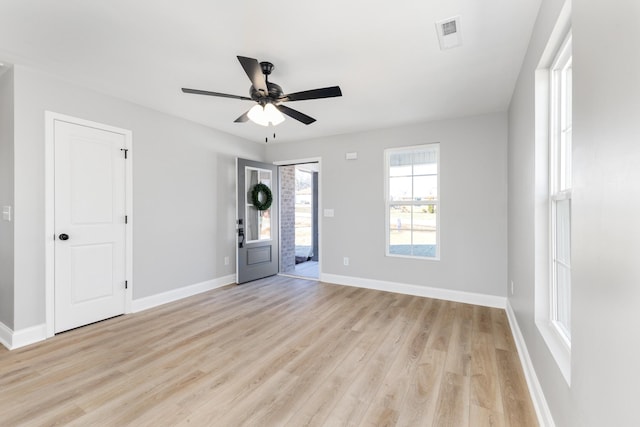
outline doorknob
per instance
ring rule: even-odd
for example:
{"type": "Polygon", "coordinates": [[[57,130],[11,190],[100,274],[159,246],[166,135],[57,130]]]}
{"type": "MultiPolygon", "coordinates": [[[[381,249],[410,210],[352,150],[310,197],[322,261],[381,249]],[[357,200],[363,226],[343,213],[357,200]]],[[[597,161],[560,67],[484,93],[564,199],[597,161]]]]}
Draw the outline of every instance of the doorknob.
{"type": "Polygon", "coordinates": [[[63,233],[59,235],[59,239],[65,241],[69,239],[69,236],[68,235],[63,233]]]}

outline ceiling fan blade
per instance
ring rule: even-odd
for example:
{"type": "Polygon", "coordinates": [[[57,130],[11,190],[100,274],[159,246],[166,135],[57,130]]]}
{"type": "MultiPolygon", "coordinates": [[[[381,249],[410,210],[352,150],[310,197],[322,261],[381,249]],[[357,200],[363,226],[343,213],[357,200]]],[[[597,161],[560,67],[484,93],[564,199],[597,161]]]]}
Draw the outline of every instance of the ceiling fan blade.
{"type": "Polygon", "coordinates": [[[234,122],[237,123],[243,123],[248,121],[249,119],[248,114],[249,110],[242,115],[237,118],[234,122]]]}
{"type": "Polygon", "coordinates": [[[278,110],[284,114],[305,124],[305,125],[309,125],[317,120],[313,118],[296,110],[290,108],[283,105],[274,105],[278,110]]]}
{"type": "Polygon", "coordinates": [[[285,95],[283,99],[280,99],[281,102],[290,101],[295,101],[326,98],[343,96],[341,90],[339,86],[333,86],[329,87],[317,89],[298,92],[293,93],[285,95]]]}
{"type": "Polygon", "coordinates": [[[263,73],[260,65],[256,59],[240,56],[236,56],[241,64],[247,75],[251,81],[254,88],[259,91],[265,96],[267,96],[269,92],[266,83],[265,77],[263,73]]]}
{"type": "Polygon", "coordinates": [[[235,99],[246,100],[252,100],[251,98],[242,96],[226,94],[222,93],[207,91],[194,89],[182,88],[182,90],[184,93],[204,95],[229,98],[235,99]]]}

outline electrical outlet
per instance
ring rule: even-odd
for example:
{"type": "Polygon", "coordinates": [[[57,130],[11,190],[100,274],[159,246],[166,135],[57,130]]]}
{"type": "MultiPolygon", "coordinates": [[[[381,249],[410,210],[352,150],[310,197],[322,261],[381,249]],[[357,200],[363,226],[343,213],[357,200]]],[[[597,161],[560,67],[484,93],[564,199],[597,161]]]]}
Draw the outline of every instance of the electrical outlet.
{"type": "Polygon", "coordinates": [[[349,266],[349,259],[348,257],[344,257],[343,260],[344,267],[345,266],[349,266]]]}
{"type": "Polygon", "coordinates": [[[510,295],[513,296],[514,294],[514,283],[512,279],[510,282],[510,295]]]}
{"type": "Polygon", "coordinates": [[[224,265],[229,265],[230,259],[229,261],[229,256],[225,256],[224,259],[224,265]]]}

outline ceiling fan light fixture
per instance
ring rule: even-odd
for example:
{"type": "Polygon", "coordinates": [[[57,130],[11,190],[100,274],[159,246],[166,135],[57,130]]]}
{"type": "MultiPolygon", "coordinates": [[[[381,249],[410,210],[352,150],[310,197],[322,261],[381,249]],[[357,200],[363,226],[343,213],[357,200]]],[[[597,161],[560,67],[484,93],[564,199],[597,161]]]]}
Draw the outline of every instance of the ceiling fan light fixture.
{"type": "Polygon", "coordinates": [[[269,122],[266,117],[263,106],[258,104],[257,104],[248,111],[247,115],[251,121],[257,124],[264,126],[268,126],[269,122]]]}
{"type": "Polygon", "coordinates": [[[285,120],[284,115],[271,103],[267,103],[264,108],[264,112],[269,122],[274,126],[278,125],[285,120]]]}
{"type": "Polygon", "coordinates": [[[263,106],[259,104],[255,105],[248,111],[247,115],[250,120],[257,124],[264,126],[269,126],[269,124],[275,126],[283,122],[285,118],[281,112],[271,103],[267,103],[267,104],[263,106]]]}

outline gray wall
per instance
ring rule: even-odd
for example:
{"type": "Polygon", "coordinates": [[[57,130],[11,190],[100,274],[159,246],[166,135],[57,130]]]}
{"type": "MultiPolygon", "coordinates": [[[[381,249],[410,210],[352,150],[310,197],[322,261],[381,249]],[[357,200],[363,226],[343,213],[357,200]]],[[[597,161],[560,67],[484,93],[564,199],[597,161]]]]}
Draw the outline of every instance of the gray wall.
{"type": "Polygon", "coordinates": [[[508,276],[514,283],[514,294],[508,298],[514,311],[520,328],[525,338],[530,355],[547,400],[558,426],[570,425],[569,408],[571,404],[570,390],[546,345],[535,324],[535,216],[536,202],[535,159],[534,73],[552,30],[555,25],[564,0],[546,0],[542,3],[529,47],[511,102],[509,112],[509,143],[508,150],[509,178],[508,197],[509,227],[508,276]]]}
{"type": "Polygon", "coordinates": [[[321,207],[335,210],[335,218],[322,217],[321,246],[322,273],[348,276],[501,296],[505,296],[506,282],[506,193],[506,163],[507,115],[500,113],[334,137],[294,143],[280,143],[268,145],[266,154],[269,161],[278,161],[322,157],[320,176],[321,207]],[[383,150],[390,147],[410,146],[432,142],[441,142],[441,261],[433,261],[385,257],[384,163],[383,150]],[[358,159],[354,161],[345,160],[345,152],[358,152],[358,159]],[[343,257],[350,257],[350,266],[343,266],[343,257]]]}
{"type": "MultiPolygon", "coordinates": [[[[14,114],[13,110],[14,98],[14,87],[13,68],[0,75],[0,206],[14,206],[14,114]]],[[[13,328],[14,312],[14,258],[13,254],[14,240],[14,232],[13,221],[9,222],[0,219],[0,321],[9,328],[13,328]]]]}
{"type": "Polygon", "coordinates": [[[136,299],[235,273],[235,231],[235,156],[259,159],[263,156],[263,146],[79,87],[25,67],[15,66],[15,73],[15,305],[14,330],[44,323],[44,111],[48,110],[127,129],[133,130],[133,218],[134,225],[133,282],[136,299]],[[230,256],[230,265],[224,266],[224,256],[230,256]]]}
{"type": "Polygon", "coordinates": [[[640,322],[640,270],[638,264],[640,224],[637,220],[640,215],[640,119],[640,57],[638,53],[640,2],[629,0],[612,3],[604,0],[574,2],[572,15],[574,86],[574,112],[572,226],[572,386],[568,387],[534,324],[534,195],[534,70],[563,2],[559,0],[544,0],[509,111],[509,276],[516,283],[514,296],[509,298],[557,426],[628,426],[637,424],[637,380],[640,376],[640,346],[636,330],[640,322]]]}

